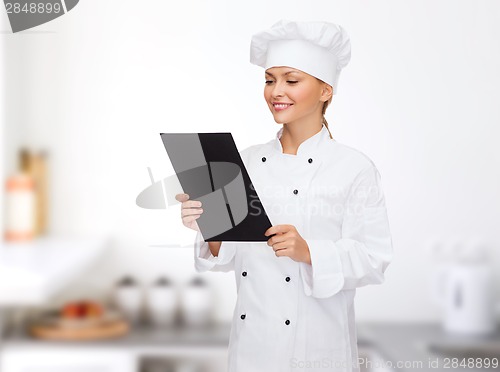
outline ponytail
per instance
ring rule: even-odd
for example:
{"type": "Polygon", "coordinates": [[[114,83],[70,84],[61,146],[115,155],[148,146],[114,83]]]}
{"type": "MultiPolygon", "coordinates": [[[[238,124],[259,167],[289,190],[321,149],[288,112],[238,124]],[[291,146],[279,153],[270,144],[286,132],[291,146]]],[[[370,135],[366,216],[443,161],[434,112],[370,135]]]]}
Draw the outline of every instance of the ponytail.
{"type": "Polygon", "coordinates": [[[332,135],[328,126],[328,123],[325,117],[326,110],[330,103],[331,103],[333,96],[329,99],[329,100],[324,102],[322,112],[322,119],[323,123],[327,129],[330,135],[330,138],[333,139],[332,135]]]}

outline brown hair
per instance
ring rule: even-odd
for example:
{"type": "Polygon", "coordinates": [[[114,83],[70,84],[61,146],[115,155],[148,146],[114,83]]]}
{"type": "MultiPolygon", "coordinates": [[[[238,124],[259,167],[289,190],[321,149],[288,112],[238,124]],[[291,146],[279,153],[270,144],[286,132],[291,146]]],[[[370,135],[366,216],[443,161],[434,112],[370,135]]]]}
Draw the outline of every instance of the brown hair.
{"type": "Polygon", "coordinates": [[[323,119],[322,117],[323,123],[327,129],[330,135],[330,138],[333,139],[332,135],[328,126],[328,123],[325,117],[326,110],[330,103],[331,103],[333,96],[332,94],[332,96],[329,100],[324,102],[322,110],[323,119]]]}

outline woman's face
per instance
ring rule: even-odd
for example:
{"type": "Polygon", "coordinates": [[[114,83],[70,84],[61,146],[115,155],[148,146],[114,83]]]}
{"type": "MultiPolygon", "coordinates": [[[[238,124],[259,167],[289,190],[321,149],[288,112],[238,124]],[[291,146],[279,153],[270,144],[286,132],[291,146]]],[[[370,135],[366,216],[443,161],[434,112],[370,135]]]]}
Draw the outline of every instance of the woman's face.
{"type": "Polygon", "coordinates": [[[331,89],[329,85],[308,74],[296,69],[289,67],[273,67],[266,70],[265,75],[266,80],[265,84],[264,95],[265,99],[274,118],[277,123],[291,123],[303,119],[321,117],[323,104],[326,101],[331,97],[331,89]]]}

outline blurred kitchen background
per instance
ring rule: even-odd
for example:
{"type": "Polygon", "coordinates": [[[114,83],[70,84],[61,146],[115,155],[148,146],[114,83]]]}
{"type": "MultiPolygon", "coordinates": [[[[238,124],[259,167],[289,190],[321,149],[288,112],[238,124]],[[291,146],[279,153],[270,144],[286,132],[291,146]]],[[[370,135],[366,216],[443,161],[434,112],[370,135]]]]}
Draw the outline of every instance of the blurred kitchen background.
{"type": "Polygon", "coordinates": [[[444,370],[447,357],[474,358],[473,365],[448,365],[453,370],[467,370],[495,369],[500,357],[500,339],[496,325],[499,319],[500,197],[499,109],[500,95],[500,3],[494,0],[346,1],[233,2],[228,0],[170,2],[155,0],[140,2],[83,0],[67,14],[39,27],[12,34],[6,13],[0,10],[0,174],[2,183],[0,224],[5,234],[0,247],[0,371],[5,372],[133,372],[225,371],[229,326],[236,297],[234,274],[194,272],[192,243],[196,234],[181,225],[179,204],[159,211],[138,208],[135,197],[152,183],[162,179],[174,173],[158,133],[163,132],[232,132],[239,149],[274,138],[279,127],[273,120],[263,99],[263,70],[249,63],[250,36],[281,19],[324,20],[343,25],[352,39],[352,60],[340,75],[339,90],[326,114],[335,139],[367,154],[376,164],[382,177],[396,254],[383,285],[359,288],[356,299],[360,359],[364,371],[444,370]]]}

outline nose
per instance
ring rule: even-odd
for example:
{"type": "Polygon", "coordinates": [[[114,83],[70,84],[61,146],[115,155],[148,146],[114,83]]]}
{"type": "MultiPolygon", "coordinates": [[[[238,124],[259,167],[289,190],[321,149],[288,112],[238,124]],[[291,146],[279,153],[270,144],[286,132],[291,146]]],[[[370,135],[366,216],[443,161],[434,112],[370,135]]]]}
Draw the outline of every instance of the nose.
{"type": "Polygon", "coordinates": [[[278,80],[274,85],[272,91],[272,97],[274,98],[279,97],[283,97],[284,95],[284,85],[282,82],[278,82],[278,80]]]}

